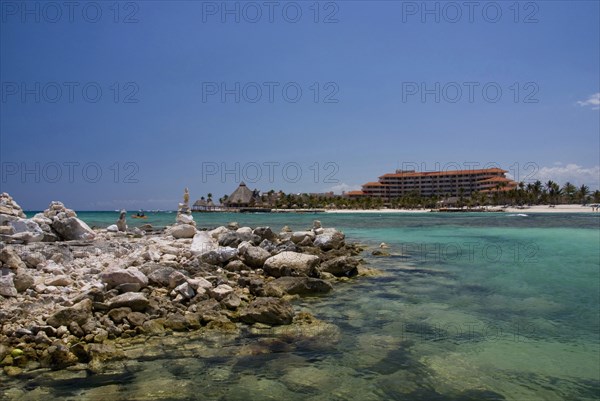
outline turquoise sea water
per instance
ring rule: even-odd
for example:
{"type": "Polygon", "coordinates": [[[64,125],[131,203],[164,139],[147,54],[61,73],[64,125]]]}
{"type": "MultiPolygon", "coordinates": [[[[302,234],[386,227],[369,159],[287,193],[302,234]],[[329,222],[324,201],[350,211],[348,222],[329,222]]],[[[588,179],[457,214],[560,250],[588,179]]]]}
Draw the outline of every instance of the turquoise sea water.
{"type": "MultiPolygon", "coordinates": [[[[186,346],[164,347],[164,352],[145,357],[110,376],[96,375],[64,379],[57,375],[51,380],[29,379],[19,384],[28,391],[22,395],[42,399],[144,400],[148,399],[309,400],[589,400],[600,399],[600,228],[599,214],[530,214],[523,216],[500,213],[447,214],[429,213],[421,214],[194,214],[199,227],[214,227],[235,220],[239,225],[308,228],[315,218],[346,233],[348,239],[363,243],[374,249],[381,241],[389,244],[392,257],[376,258],[365,252],[363,256],[369,266],[384,271],[382,276],[360,278],[338,285],[328,297],[304,299],[294,304],[298,311],[305,310],[339,327],[339,341],[304,344],[273,342],[268,344],[259,336],[216,340],[198,336],[184,340],[186,346]]],[[[117,212],[83,212],[78,215],[89,224],[100,227],[115,223],[117,212]]],[[[173,223],[175,214],[150,214],[146,221],[129,221],[130,225],[149,223],[158,226],[173,223]]]]}

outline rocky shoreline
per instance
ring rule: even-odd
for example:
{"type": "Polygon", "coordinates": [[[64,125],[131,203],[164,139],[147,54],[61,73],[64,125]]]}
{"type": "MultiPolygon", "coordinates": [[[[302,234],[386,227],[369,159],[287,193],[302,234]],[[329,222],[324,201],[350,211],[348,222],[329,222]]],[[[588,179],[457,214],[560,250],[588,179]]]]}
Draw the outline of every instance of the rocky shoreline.
{"type": "Polygon", "coordinates": [[[267,332],[286,337],[290,341],[335,341],[337,328],[305,312],[296,312],[291,302],[300,297],[328,294],[336,283],[373,272],[362,265],[360,245],[347,243],[343,233],[333,228],[323,228],[318,220],[308,230],[292,232],[287,226],[275,233],[270,227],[240,227],[236,222],[209,230],[198,230],[188,209],[185,195],[175,225],[159,231],[128,229],[124,221],[105,229],[92,230],[60,202],[52,202],[48,209],[28,220],[20,207],[8,194],[0,194],[0,361],[3,373],[9,376],[21,376],[56,370],[103,372],[111,361],[138,358],[141,352],[151,352],[143,345],[155,338],[175,338],[212,333],[240,336],[244,333],[267,332]]]}

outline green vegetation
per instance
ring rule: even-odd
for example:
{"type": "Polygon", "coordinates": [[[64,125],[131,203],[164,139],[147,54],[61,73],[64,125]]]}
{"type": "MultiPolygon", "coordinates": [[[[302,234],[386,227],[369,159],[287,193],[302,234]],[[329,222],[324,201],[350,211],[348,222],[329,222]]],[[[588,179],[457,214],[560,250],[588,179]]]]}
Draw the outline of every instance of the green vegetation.
{"type": "Polygon", "coordinates": [[[458,197],[437,196],[427,197],[421,196],[416,192],[397,198],[393,198],[385,201],[381,198],[371,197],[350,198],[342,195],[324,194],[286,194],[282,191],[271,190],[261,196],[261,206],[273,208],[288,209],[302,209],[307,208],[316,209],[363,209],[396,208],[412,209],[425,208],[435,208],[444,205],[450,205],[458,207],[472,207],[505,205],[518,206],[548,204],[552,205],[561,204],[577,204],[600,203],[600,191],[596,190],[592,193],[586,185],[577,187],[568,182],[562,186],[551,180],[544,184],[539,181],[531,183],[520,182],[514,189],[506,190],[500,185],[493,191],[489,193],[476,192],[468,196],[461,192],[458,197]]]}

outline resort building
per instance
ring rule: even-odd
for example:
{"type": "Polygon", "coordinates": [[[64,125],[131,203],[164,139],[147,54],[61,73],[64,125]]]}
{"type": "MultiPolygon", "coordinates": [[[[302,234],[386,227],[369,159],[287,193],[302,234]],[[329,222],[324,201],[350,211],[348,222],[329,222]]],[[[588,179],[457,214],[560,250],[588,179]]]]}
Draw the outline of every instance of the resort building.
{"type": "Polygon", "coordinates": [[[417,172],[413,170],[397,170],[396,172],[382,175],[377,182],[369,182],[363,185],[361,191],[352,191],[345,193],[349,198],[368,197],[381,198],[385,200],[402,197],[411,194],[422,196],[443,196],[447,197],[458,196],[468,196],[475,192],[486,193],[511,190],[517,186],[517,182],[505,177],[507,171],[499,168],[460,170],[429,172],[417,172]]]}
{"type": "Polygon", "coordinates": [[[192,209],[193,212],[204,212],[215,211],[218,209],[217,207],[211,199],[205,200],[203,196],[200,200],[198,200],[193,204],[192,209]]]}
{"type": "Polygon", "coordinates": [[[227,207],[232,207],[236,208],[243,207],[251,207],[258,206],[261,202],[260,192],[257,190],[250,190],[243,181],[239,185],[237,189],[223,202],[227,207]]]}

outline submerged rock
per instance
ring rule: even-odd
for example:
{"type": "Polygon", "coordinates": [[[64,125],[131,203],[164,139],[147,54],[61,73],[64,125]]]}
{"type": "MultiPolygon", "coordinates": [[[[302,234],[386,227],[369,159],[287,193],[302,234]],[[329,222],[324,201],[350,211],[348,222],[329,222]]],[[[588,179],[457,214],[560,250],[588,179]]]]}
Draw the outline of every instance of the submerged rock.
{"type": "Polygon", "coordinates": [[[121,359],[125,356],[122,350],[118,349],[112,344],[88,344],[86,348],[87,354],[90,359],[89,366],[90,370],[94,372],[101,372],[103,369],[106,363],[112,360],[116,360],[121,359]]]}
{"type": "Polygon", "coordinates": [[[358,274],[357,268],[359,263],[357,259],[351,257],[345,256],[342,256],[329,260],[325,262],[320,265],[320,271],[330,273],[337,277],[344,276],[349,277],[354,276],[358,274]]]}
{"type": "Polygon", "coordinates": [[[302,296],[324,294],[329,292],[334,289],[331,284],[323,280],[314,278],[302,277],[281,277],[266,284],[264,288],[265,296],[281,297],[285,294],[302,296]]]}
{"type": "Polygon", "coordinates": [[[269,325],[286,325],[291,323],[294,316],[294,312],[292,306],[288,303],[280,299],[271,297],[263,297],[254,299],[240,314],[240,320],[246,323],[252,324],[255,323],[261,323],[269,325]]]}
{"type": "Polygon", "coordinates": [[[384,257],[391,256],[389,252],[385,250],[381,249],[378,249],[374,250],[370,253],[374,256],[382,256],[384,257]]]}
{"type": "Polygon", "coordinates": [[[42,367],[48,367],[52,369],[63,369],[69,366],[75,365],[79,360],[77,356],[71,352],[69,350],[64,344],[57,342],[43,351],[40,361],[42,367]]]}

